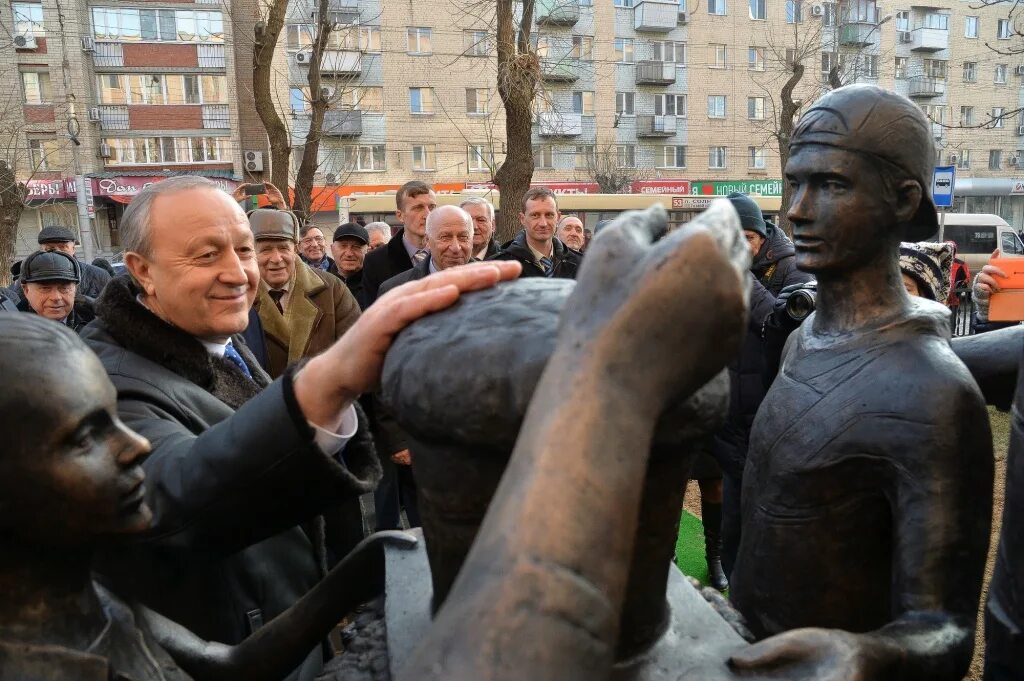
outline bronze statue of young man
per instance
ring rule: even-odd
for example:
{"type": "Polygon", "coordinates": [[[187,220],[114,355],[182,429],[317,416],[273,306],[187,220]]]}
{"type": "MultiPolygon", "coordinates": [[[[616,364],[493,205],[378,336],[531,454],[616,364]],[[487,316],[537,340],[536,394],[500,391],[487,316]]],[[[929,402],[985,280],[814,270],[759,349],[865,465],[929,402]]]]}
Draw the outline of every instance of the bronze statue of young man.
{"type": "Polygon", "coordinates": [[[779,374],[754,423],[743,489],[743,535],[730,596],[757,636],[773,636],[733,658],[735,669],[761,670],[836,653],[851,662],[852,675],[835,678],[962,679],[973,650],[974,628],[990,526],[993,468],[990,431],[984,403],[974,380],[950,349],[948,311],[938,303],[907,297],[897,263],[898,242],[922,240],[936,230],[936,213],[928,191],[935,156],[928,123],[918,107],[900,95],[871,86],[843,87],[824,96],[803,115],[794,133],[784,174],[795,192],[788,216],[792,222],[798,268],[816,274],[819,308],[790,339],[779,374]]]}

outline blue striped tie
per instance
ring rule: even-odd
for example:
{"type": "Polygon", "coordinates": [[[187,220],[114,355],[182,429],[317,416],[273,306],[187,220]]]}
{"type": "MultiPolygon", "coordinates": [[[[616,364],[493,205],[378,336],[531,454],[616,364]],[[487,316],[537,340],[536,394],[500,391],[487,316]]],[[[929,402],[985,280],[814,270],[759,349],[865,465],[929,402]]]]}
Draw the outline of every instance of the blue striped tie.
{"type": "Polygon", "coordinates": [[[545,257],[541,257],[539,262],[544,269],[544,276],[548,278],[552,278],[554,274],[553,266],[553,262],[551,258],[545,257]]]}

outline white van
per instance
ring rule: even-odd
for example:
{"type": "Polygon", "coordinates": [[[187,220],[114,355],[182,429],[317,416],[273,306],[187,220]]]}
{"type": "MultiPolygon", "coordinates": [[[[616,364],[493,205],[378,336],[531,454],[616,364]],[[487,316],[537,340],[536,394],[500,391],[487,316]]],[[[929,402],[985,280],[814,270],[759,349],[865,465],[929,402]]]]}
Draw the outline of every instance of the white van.
{"type": "MultiPolygon", "coordinates": [[[[993,214],[968,214],[946,213],[942,241],[952,241],[956,243],[958,256],[965,260],[973,274],[987,263],[993,251],[998,247],[1006,255],[1024,255],[1024,244],[1013,228],[1003,218],[993,214]]],[[[939,241],[938,232],[925,241],[939,241]]]]}

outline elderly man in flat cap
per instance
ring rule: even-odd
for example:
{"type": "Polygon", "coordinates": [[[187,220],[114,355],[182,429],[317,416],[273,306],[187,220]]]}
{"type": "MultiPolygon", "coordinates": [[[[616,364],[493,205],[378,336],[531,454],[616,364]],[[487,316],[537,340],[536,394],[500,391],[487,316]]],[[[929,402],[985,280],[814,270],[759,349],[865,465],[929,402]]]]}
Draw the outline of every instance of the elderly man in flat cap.
{"type": "MultiPolygon", "coordinates": [[[[37,239],[41,251],[59,251],[75,257],[75,235],[69,228],[57,226],[50,226],[42,228],[37,239]]],[[[81,280],[78,286],[80,294],[92,298],[98,297],[107,283],[113,278],[102,268],[82,262],[81,267],[81,280]]]]}
{"type": "Polygon", "coordinates": [[[743,484],[743,531],[730,596],[758,637],[771,637],[733,657],[734,668],[775,672],[810,660],[835,659],[837,672],[828,679],[962,679],[971,660],[976,616],[989,537],[993,472],[991,435],[984,401],[974,380],[949,347],[949,310],[937,302],[907,296],[898,265],[898,243],[925,239],[937,230],[936,210],[928,193],[935,155],[928,122],[918,107],[900,95],[870,85],[839,88],[818,100],[801,118],[793,135],[785,175],[794,192],[789,210],[798,267],[817,276],[817,309],[791,337],[778,375],[754,421],[743,484]]]}
{"type": "Polygon", "coordinates": [[[65,325],[77,332],[95,318],[92,300],[78,295],[78,286],[81,279],[81,263],[64,252],[37,251],[26,258],[22,264],[20,276],[23,287],[23,299],[17,306],[18,310],[38,315],[65,325]]]}

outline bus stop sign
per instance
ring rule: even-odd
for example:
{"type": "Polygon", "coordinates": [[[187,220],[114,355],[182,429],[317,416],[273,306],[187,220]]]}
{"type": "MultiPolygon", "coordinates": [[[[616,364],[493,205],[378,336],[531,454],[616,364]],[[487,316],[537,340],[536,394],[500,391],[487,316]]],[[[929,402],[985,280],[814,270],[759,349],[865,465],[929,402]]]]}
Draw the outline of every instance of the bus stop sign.
{"type": "Polygon", "coordinates": [[[939,166],[934,169],[933,176],[932,193],[933,201],[936,207],[950,207],[953,205],[955,176],[955,166],[939,166]]]}

